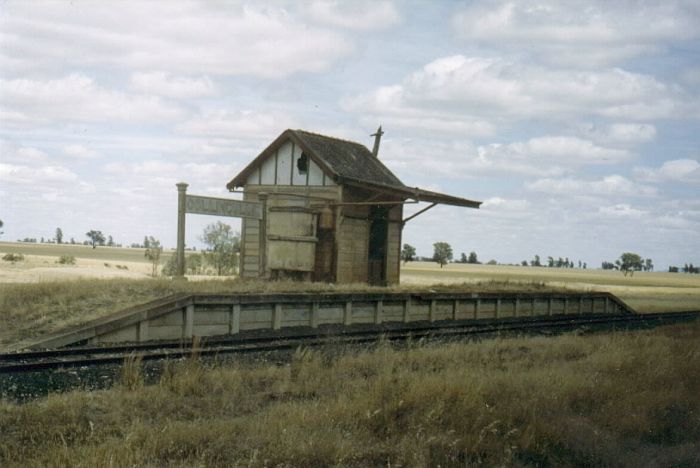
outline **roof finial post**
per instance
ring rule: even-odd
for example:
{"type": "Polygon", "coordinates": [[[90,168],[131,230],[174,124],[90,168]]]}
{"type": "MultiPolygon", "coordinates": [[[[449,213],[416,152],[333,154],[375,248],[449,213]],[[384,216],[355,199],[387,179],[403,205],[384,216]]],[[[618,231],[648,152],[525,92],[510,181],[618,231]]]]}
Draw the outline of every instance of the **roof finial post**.
{"type": "Polygon", "coordinates": [[[375,134],[369,135],[375,137],[372,153],[374,157],[378,157],[378,154],[380,143],[381,138],[384,133],[382,130],[381,124],[377,130],[375,134]]]}

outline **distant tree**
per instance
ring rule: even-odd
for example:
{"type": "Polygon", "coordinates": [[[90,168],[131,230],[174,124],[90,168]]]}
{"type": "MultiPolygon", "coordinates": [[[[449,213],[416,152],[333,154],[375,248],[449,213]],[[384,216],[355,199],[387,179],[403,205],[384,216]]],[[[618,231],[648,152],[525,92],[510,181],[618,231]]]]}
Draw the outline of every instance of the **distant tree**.
{"type": "Polygon", "coordinates": [[[587,269],[587,264],[588,263],[584,262],[582,267],[583,269],[587,269]]]}
{"type": "Polygon", "coordinates": [[[143,244],[143,248],[149,249],[150,245],[148,236],[145,236],[144,239],[143,244]]]}
{"type": "Polygon", "coordinates": [[[108,237],[107,243],[108,244],[106,245],[111,247],[115,245],[113,238],[110,234],[108,237]]]}
{"type": "Polygon", "coordinates": [[[441,268],[446,264],[453,258],[453,254],[451,246],[445,242],[437,242],[433,244],[434,248],[433,261],[434,261],[440,264],[441,268]]]}
{"type": "Polygon", "coordinates": [[[4,234],[3,233],[2,228],[4,225],[3,221],[0,218],[0,235],[4,234]]]}
{"type": "Polygon", "coordinates": [[[554,267],[555,262],[553,257],[549,256],[548,255],[547,266],[550,267],[554,267]]]}
{"type": "Polygon", "coordinates": [[[616,265],[615,264],[611,262],[603,261],[601,267],[604,270],[612,270],[617,269],[616,265]]]}
{"type": "Polygon", "coordinates": [[[411,246],[412,245],[405,243],[401,251],[401,259],[404,263],[405,264],[409,262],[414,260],[416,255],[416,251],[415,247],[411,246]]]}
{"type": "Polygon", "coordinates": [[[92,245],[92,248],[95,249],[97,245],[103,245],[105,241],[105,237],[101,231],[91,230],[85,234],[90,240],[90,245],[92,245]]]}
{"type": "Polygon", "coordinates": [[[632,277],[634,271],[638,271],[642,270],[643,264],[642,258],[637,254],[629,252],[624,252],[616,262],[620,270],[622,270],[625,276],[629,273],[632,277]]]}
{"type": "Polygon", "coordinates": [[[60,227],[59,227],[57,228],[56,229],[55,235],[56,243],[58,244],[62,244],[63,242],[63,233],[60,227]]]}
{"type": "Polygon", "coordinates": [[[645,271],[653,271],[654,267],[652,260],[653,259],[647,258],[645,261],[645,271]]]}
{"type": "Polygon", "coordinates": [[[232,230],[231,226],[218,221],[205,227],[201,240],[210,248],[205,254],[206,259],[215,269],[218,275],[223,275],[235,272],[237,264],[237,254],[239,250],[240,242],[239,235],[232,230]]]}
{"type": "Polygon", "coordinates": [[[530,261],[530,265],[534,267],[538,267],[542,266],[541,263],[540,257],[539,255],[535,255],[533,260],[530,261]]]}
{"type": "Polygon", "coordinates": [[[521,263],[521,266],[528,266],[528,262],[527,260],[523,260],[521,263]]]}
{"type": "MultiPolygon", "coordinates": [[[[152,276],[156,277],[158,273],[158,268],[159,260],[163,250],[160,241],[153,237],[149,237],[149,248],[146,249],[144,256],[150,260],[152,264],[152,276]]],[[[111,235],[110,238],[111,241],[111,235]]]]}
{"type": "Polygon", "coordinates": [[[43,235],[40,239],[40,243],[44,243],[45,241],[43,235]]]}
{"type": "Polygon", "coordinates": [[[492,259],[487,262],[487,265],[496,265],[498,264],[496,260],[494,259],[492,259]]]}
{"type": "Polygon", "coordinates": [[[71,236],[70,243],[70,244],[75,245],[76,243],[75,239],[72,237],[71,236]]]}
{"type": "Polygon", "coordinates": [[[468,263],[473,264],[478,264],[480,263],[477,256],[476,252],[472,251],[469,255],[467,261],[468,263]]]}
{"type": "Polygon", "coordinates": [[[679,268],[675,266],[669,266],[668,270],[670,274],[671,273],[677,273],[679,272],[679,268]]]}
{"type": "Polygon", "coordinates": [[[460,258],[459,263],[463,263],[464,264],[468,263],[468,260],[466,254],[463,252],[462,251],[460,258]]]}

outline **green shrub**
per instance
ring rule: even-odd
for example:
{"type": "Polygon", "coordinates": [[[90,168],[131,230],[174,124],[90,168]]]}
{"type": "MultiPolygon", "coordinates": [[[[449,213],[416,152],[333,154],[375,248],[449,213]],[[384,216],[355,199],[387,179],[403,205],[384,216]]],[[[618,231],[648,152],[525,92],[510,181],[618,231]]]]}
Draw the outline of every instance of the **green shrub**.
{"type": "Polygon", "coordinates": [[[5,261],[13,262],[22,261],[24,260],[24,256],[23,254],[19,254],[7,253],[1,258],[5,261]]]}
{"type": "Polygon", "coordinates": [[[76,263],[76,259],[74,256],[68,255],[61,255],[57,261],[57,263],[65,265],[75,265],[76,263]]]}

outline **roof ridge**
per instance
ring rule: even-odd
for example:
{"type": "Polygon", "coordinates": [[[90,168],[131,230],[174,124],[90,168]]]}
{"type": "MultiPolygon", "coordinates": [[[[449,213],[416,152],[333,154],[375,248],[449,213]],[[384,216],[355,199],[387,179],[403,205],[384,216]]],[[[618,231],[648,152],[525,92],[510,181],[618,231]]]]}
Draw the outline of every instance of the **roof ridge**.
{"type": "Polygon", "coordinates": [[[322,137],[331,140],[333,140],[345,143],[349,143],[361,146],[369,150],[364,144],[351,140],[330,136],[302,129],[294,129],[291,131],[305,133],[310,135],[322,137]]]}

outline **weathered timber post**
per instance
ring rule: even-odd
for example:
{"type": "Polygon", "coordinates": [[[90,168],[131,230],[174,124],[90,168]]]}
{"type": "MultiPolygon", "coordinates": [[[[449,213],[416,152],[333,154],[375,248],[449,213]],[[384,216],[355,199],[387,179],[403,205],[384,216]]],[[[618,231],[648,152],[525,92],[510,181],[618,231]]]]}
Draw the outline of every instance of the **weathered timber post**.
{"type": "Polygon", "coordinates": [[[177,224],[178,228],[177,237],[176,264],[176,278],[184,278],[185,266],[185,255],[184,251],[185,247],[185,236],[186,202],[186,193],[188,185],[189,184],[182,182],[176,184],[178,192],[178,217],[177,224]]]}
{"type": "Polygon", "coordinates": [[[345,302],[344,311],[344,322],[343,320],[344,325],[351,325],[352,323],[352,303],[351,301],[347,301],[345,302]]]}
{"type": "Polygon", "coordinates": [[[495,309],[495,314],[494,312],[495,318],[499,318],[501,305],[501,300],[499,297],[497,300],[496,298],[495,309]]]}
{"type": "Polygon", "coordinates": [[[405,323],[409,322],[410,318],[411,310],[411,298],[410,296],[405,300],[404,304],[403,313],[403,322],[405,323]]]}
{"type": "Polygon", "coordinates": [[[229,327],[229,334],[236,334],[240,332],[240,326],[241,304],[234,304],[231,308],[231,313],[229,327]]]}
{"type": "Polygon", "coordinates": [[[517,317],[519,316],[520,308],[520,299],[516,297],[514,301],[514,316],[517,317]]]}
{"type": "Polygon", "coordinates": [[[183,317],[183,339],[192,339],[194,332],[194,304],[191,304],[185,307],[183,317]]]}
{"type": "Polygon", "coordinates": [[[274,304],[272,321],[273,329],[277,330],[281,329],[282,317],[282,304],[276,303],[278,304],[274,304]]]}
{"type": "Polygon", "coordinates": [[[317,302],[313,302],[312,305],[311,309],[310,326],[313,328],[317,328],[319,324],[319,303],[317,302]]]}
{"type": "Polygon", "coordinates": [[[375,324],[380,324],[382,323],[383,307],[383,300],[378,300],[375,304],[375,315],[374,320],[375,324]]]}
{"type": "Polygon", "coordinates": [[[453,320],[457,320],[458,316],[460,303],[459,299],[455,299],[453,303],[452,318],[453,320]]]}
{"type": "Polygon", "coordinates": [[[481,301],[479,300],[481,299],[476,299],[474,306],[474,319],[479,319],[481,301]]]}
{"type": "Polygon", "coordinates": [[[145,319],[139,322],[138,323],[137,334],[138,332],[137,341],[140,342],[144,342],[148,340],[148,336],[149,324],[147,317],[145,319]]]}
{"type": "Polygon", "coordinates": [[[429,311],[429,319],[430,323],[435,321],[436,309],[436,302],[435,298],[430,300],[429,311]]]}
{"type": "Polygon", "coordinates": [[[259,268],[259,276],[264,278],[268,277],[267,264],[267,207],[268,193],[261,193],[257,195],[262,205],[262,219],[259,220],[259,259],[260,263],[259,268]]]}

